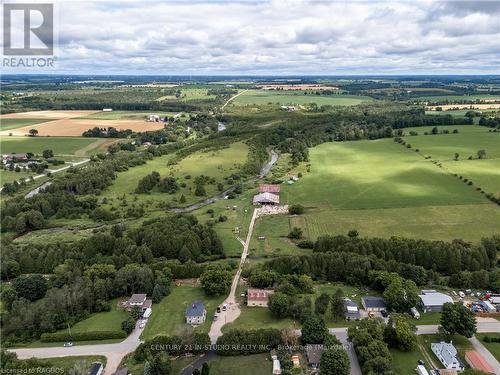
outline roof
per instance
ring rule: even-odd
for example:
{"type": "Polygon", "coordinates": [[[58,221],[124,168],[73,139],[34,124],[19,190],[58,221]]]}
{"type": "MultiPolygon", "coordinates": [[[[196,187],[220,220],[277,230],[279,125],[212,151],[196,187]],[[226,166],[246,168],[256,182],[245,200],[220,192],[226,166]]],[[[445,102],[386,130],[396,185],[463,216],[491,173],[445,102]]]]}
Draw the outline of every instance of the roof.
{"type": "Polygon", "coordinates": [[[439,353],[443,359],[442,364],[443,362],[443,365],[447,366],[452,363],[458,361],[457,355],[457,351],[453,344],[444,342],[440,342],[438,343],[432,343],[431,346],[432,351],[436,354],[439,353]]]}
{"type": "Polygon", "coordinates": [[[146,299],[143,304],[143,308],[148,309],[146,308],[151,308],[152,304],[152,300],[150,299],[146,299]]]}
{"type": "Polygon", "coordinates": [[[262,193],[266,192],[273,193],[279,193],[280,191],[280,185],[274,184],[260,184],[259,187],[259,192],[262,193]]]}
{"type": "Polygon", "coordinates": [[[323,353],[324,349],[323,345],[317,344],[308,344],[310,345],[306,345],[306,351],[308,362],[309,364],[313,364],[320,363],[322,353],[323,353]]]}
{"type": "Polygon", "coordinates": [[[186,317],[200,317],[204,315],[205,311],[204,305],[203,302],[199,301],[195,301],[187,307],[186,312],[186,317]]]}
{"type": "Polygon", "coordinates": [[[142,303],[144,302],[146,298],[146,294],[133,294],[129,300],[128,301],[129,304],[137,304],[142,303]]]}
{"type": "Polygon", "coordinates": [[[128,375],[128,368],[126,367],[124,368],[122,368],[118,370],[113,374],[115,375],[128,375]]]}
{"type": "Polygon", "coordinates": [[[367,296],[363,297],[362,296],[363,305],[367,308],[386,308],[386,306],[383,298],[381,297],[367,296]]]}
{"type": "Polygon", "coordinates": [[[265,193],[261,193],[254,196],[253,201],[255,203],[279,203],[279,196],[275,194],[267,192],[263,192],[265,193]]]}
{"type": "Polygon", "coordinates": [[[267,301],[270,295],[274,293],[274,290],[256,289],[248,289],[247,294],[247,300],[250,301],[250,300],[255,301],[267,301]]]}
{"type": "Polygon", "coordinates": [[[98,362],[94,362],[96,363],[93,363],[89,373],[89,375],[97,375],[102,368],[102,363],[98,362]]]}
{"type": "Polygon", "coordinates": [[[477,351],[467,351],[465,354],[465,358],[470,365],[475,369],[485,372],[485,373],[494,374],[494,372],[490,365],[487,362],[477,351]]]}
{"type": "Polygon", "coordinates": [[[441,306],[445,303],[449,303],[447,302],[453,303],[453,301],[451,297],[450,296],[443,293],[437,292],[432,292],[428,293],[420,294],[419,296],[424,306],[441,306]]]}

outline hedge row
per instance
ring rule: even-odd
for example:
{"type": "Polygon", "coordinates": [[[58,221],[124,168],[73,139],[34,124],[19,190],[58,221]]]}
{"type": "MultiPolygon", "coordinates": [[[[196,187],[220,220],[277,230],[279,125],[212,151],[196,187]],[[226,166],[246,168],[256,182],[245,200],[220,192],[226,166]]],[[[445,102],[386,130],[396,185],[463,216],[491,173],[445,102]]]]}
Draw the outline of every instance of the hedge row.
{"type": "Polygon", "coordinates": [[[51,342],[74,341],[104,340],[107,339],[117,339],[126,338],[127,334],[123,331],[89,331],[85,332],[80,332],[69,334],[65,332],[45,333],[41,335],[40,340],[43,342],[51,342]]]}

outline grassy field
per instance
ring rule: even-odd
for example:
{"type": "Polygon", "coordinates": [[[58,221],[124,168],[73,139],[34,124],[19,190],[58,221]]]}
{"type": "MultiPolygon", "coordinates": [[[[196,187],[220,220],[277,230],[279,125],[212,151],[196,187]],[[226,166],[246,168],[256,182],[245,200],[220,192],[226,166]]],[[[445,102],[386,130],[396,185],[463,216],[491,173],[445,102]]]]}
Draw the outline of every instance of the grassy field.
{"type": "Polygon", "coordinates": [[[194,329],[200,332],[208,332],[211,324],[214,313],[218,305],[224,300],[225,296],[215,297],[207,297],[199,286],[183,285],[179,287],[173,287],[171,294],[165,298],[158,304],[153,305],[153,312],[148,322],[142,335],[142,339],[149,339],[159,335],[169,335],[180,334],[186,330],[190,330],[190,326],[185,323],[185,311],[188,305],[196,300],[200,300],[204,302],[207,313],[207,317],[205,323],[194,329]]]}
{"type": "Polygon", "coordinates": [[[500,360],[500,343],[490,343],[483,341],[484,336],[500,338],[500,333],[489,333],[487,334],[476,334],[477,337],[480,341],[491,353],[499,362],[500,360]]]}
{"type": "Polygon", "coordinates": [[[500,100],[500,95],[495,95],[482,94],[478,95],[441,95],[437,96],[431,95],[433,96],[418,96],[411,99],[414,100],[418,100],[431,102],[442,102],[446,101],[451,102],[455,102],[483,100],[487,99],[494,100],[500,100]]]}
{"type": "Polygon", "coordinates": [[[38,119],[34,118],[36,119],[0,119],[0,131],[10,130],[11,129],[15,129],[21,127],[33,125],[53,120],[51,119],[38,119]]]}
{"type": "Polygon", "coordinates": [[[307,95],[302,92],[290,91],[278,91],[256,90],[250,90],[234,99],[234,104],[245,105],[256,105],[272,103],[277,103],[281,105],[289,105],[294,104],[299,105],[303,105],[311,103],[315,103],[319,106],[324,105],[340,105],[347,106],[360,104],[360,103],[373,100],[372,98],[363,96],[345,95],[307,95]]]}
{"type": "Polygon", "coordinates": [[[240,374],[238,375],[253,375],[272,374],[272,362],[267,353],[263,354],[260,354],[244,356],[238,356],[228,357],[218,356],[210,361],[210,374],[213,375],[240,374]]]}
{"type": "Polygon", "coordinates": [[[48,365],[35,368],[28,370],[33,372],[20,372],[23,373],[56,373],[60,374],[67,373],[77,364],[81,365],[89,370],[93,362],[101,362],[104,366],[106,363],[106,357],[102,356],[72,356],[52,358],[39,359],[48,365]]]}
{"type": "Polygon", "coordinates": [[[52,149],[55,155],[73,155],[82,149],[86,148],[95,143],[97,148],[98,143],[105,143],[105,139],[88,138],[78,137],[1,137],[0,141],[2,153],[6,154],[13,153],[19,153],[30,152],[36,154],[41,154],[43,150],[52,149]]]}
{"type": "Polygon", "coordinates": [[[33,173],[26,171],[14,172],[16,171],[2,170],[4,169],[0,170],[0,186],[3,186],[3,184],[15,181],[15,180],[19,181],[21,179],[36,175],[33,173]]]}
{"type": "Polygon", "coordinates": [[[99,112],[85,116],[79,118],[86,119],[111,120],[143,120],[147,115],[155,114],[161,117],[173,117],[177,112],[163,112],[151,111],[147,112],[123,111],[113,111],[111,112],[99,112]]]}

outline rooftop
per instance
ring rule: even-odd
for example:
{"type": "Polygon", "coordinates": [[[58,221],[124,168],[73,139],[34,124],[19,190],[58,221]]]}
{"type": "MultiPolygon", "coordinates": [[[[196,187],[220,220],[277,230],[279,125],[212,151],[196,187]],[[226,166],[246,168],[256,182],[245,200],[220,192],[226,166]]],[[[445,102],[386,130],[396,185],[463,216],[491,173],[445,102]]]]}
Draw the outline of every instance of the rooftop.
{"type": "Polygon", "coordinates": [[[147,294],[133,294],[128,301],[129,304],[136,304],[143,303],[146,299],[147,294]]]}
{"type": "Polygon", "coordinates": [[[247,294],[247,299],[250,300],[266,300],[270,297],[268,296],[274,293],[274,290],[257,289],[248,289],[247,294]]]}
{"type": "Polygon", "coordinates": [[[187,307],[186,312],[186,317],[200,317],[204,315],[205,310],[203,302],[199,301],[195,301],[187,307]]]}
{"type": "Polygon", "coordinates": [[[490,365],[487,362],[477,351],[467,351],[465,354],[465,358],[470,365],[475,369],[479,370],[488,374],[494,374],[494,372],[490,365]]]}
{"type": "Polygon", "coordinates": [[[386,306],[383,298],[381,297],[368,296],[364,296],[363,298],[362,296],[363,305],[367,308],[385,308],[386,306]]]}
{"type": "Polygon", "coordinates": [[[265,193],[261,193],[254,196],[253,201],[255,203],[279,203],[279,196],[275,194],[267,192],[263,192],[265,193]]]}
{"type": "Polygon", "coordinates": [[[451,297],[443,293],[437,292],[429,292],[421,294],[419,296],[424,306],[440,306],[444,304],[449,302],[453,303],[453,301],[451,297]]]}
{"type": "Polygon", "coordinates": [[[317,344],[308,344],[310,345],[306,345],[306,352],[309,365],[310,364],[320,363],[321,357],[322,354],[324,350],[323,345],[317,344]]]}
{"type": "Polygon", "coordinates": [[[260,184],[259,187],[259,192],[262,193],[266,192],[273,193],[279,193],[280,191],[280,185],[274,184],[260,184]]]}

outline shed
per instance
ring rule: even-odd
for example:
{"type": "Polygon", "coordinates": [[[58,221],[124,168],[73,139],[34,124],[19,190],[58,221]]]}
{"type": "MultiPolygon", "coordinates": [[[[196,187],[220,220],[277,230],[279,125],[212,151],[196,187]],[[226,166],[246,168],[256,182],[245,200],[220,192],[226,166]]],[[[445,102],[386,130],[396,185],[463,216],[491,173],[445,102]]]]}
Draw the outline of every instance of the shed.
{"type": "Polygon", "coordinates": [[[280,192],[280,185],[276,184],[260,184],[259,187],[259,192],[262,193],[268,192],[270,193],[279,194],[280,192]]]}
{"type": "Polygon", "coordinates": [[[89,372],[89,375],[99,375],[103,374],[104,370],[103,364],[99,362],[94,362],[96,363],[93,363],[91,368],[89,372]]]}
{"type": "Polygon", "coordinates": [[[438,312],[442,311],[442,308],[445,303],[453,303],[452,298],[448,295],[439,292],[433,291],[422,291],[422,294],[419,295],[420,301],[421,307],[422,305],[423,312],[438,312]]]}
{"type": "Polygon", "coordinates": [[[347,298],[345,298],[343,303],[344,305],[344,315],[347,320],[356,320],[361,318],[359,310],[357,303],[347,298]]]}
{"type": "Polygon", "coordinates": [[[281,365],[279,360],[278,359],[274,359],[273,362],[273,374],[276,375],[280,375],[282,371],[281,369],[281,365]]]}
{"type": "Polygon", "coordinates": [[[476,351],[469,351],[465,352],[465,359],[468,364],[474,369],[481,371],[487,374],[495,375],[495,373],[491,367],[485,359],[476,351]]]}
{"type": "Polygon", "coordinates": [[[248,289],[247,294],[247,306],[257,306],[266,307],[268,306],[269,296],[275,292],[273,290],[257,289],[248,289]]]}
{"type": "Polygon", "coordinates": [[[363,297],[362,298],[362,304],[365,310],[369,312],[381,311],[386,309],[386,306],[383,298],[381,297],[369,296],[365,296],[363,297]]]}
{"type": "Polygon", "coordinates": [[[148,319],[151,315],[152,314],[152,310],[149,306],[149,308],[147,308],[144,312],[142,316],[144,319],[148,319]]]}
{"type": "Polygon", "coordinates": [[[253,201],[254,204],[270,204],[272,205],[279,204],[279,196],[275,194],[267,192],[263,192],[265,193],[260,193],[254,196],[253,201]]]}

